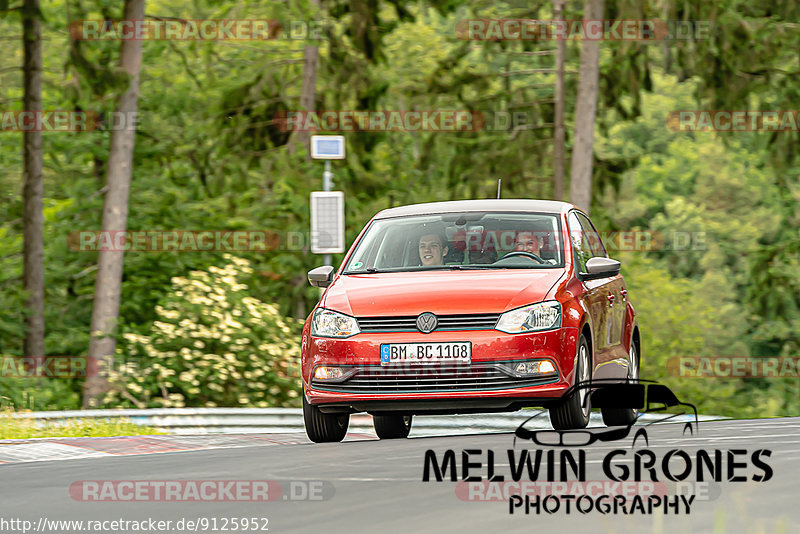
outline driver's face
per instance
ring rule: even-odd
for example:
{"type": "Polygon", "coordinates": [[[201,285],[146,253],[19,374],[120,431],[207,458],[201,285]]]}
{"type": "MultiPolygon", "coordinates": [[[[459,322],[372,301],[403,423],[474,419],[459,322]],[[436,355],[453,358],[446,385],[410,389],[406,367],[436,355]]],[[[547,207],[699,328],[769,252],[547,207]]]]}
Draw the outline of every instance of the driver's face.
{"type": "Polygon", "coordinates": [[[429,234],[421,236],[419,243],[419,254],[423,266],[432,266],[443,265],[443,257],[447,254],[448,248],[442,245],[440,238],[435,234],[429,234]]]}
{"type": "Polygon", "coordinates": [[[514,248],[515,251],[523,251],[539,255],[539,250],[538,241],[533,232],[519,232],[517,235],[514,248]]]}

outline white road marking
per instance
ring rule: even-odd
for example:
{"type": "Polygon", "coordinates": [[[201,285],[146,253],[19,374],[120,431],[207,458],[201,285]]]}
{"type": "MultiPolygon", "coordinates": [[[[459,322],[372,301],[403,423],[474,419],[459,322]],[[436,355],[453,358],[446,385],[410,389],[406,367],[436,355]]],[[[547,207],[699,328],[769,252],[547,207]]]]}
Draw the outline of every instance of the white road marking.
{"type": "Polygon", "coordinates": [[[0,447],[0,462],[30,462],[89,458],[114,456],[111,454],[92,450],[58,443],[41,442],[39,443],[33,443],[10,445],[5,445],[0,447]]]}

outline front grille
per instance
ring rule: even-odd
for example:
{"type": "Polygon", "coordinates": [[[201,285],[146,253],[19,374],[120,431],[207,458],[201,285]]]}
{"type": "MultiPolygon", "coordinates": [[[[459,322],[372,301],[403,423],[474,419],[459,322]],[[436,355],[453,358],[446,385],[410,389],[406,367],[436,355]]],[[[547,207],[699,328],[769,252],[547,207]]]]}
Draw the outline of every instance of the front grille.
{"type": "Polygon", "coordinates": [[[352,377],[341,383],[328,383],[312,379],[312,388],[329,391],[368,394],[373,393],[438,392],[518,388],[549,383],[557,381],[558,377],[554,375],[543,377],[516,377],[510,367],[518,362],[499,363],[493,362],[468,365],[411,365],[398,368],[373,365],[363,366],[342,366],[343,371],[347,372],[355,369],[356,373],[352,377]]]}
{"type": "MultiPolygon", "coordinates": [[[[464,314],[462,315],[445,315],[437,316],[438,325],[435,331],[474,330],[489,330],[494,328],[501,314],[464,314]]],[[[417,332],[416,322],[417,316],[402,316],[400,317],[362,317],[357,319],[361,332],[417,332]]]]}

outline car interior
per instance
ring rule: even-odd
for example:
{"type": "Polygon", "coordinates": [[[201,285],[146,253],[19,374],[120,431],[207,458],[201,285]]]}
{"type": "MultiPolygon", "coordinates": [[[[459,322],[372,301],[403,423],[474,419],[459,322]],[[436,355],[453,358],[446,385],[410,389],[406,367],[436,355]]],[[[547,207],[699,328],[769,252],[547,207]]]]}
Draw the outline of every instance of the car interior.
{"type": "Polygon", "coordinates": [[[430,233],[444,234],[447,242],[442,245],[448,249],[443,259],[445,265],[497,265],[529,267],[535,260],[522,256],[514,256],[504,259],[505,254],[513,252],[517,235],[521,232],[533,232],[539,245],[539,257],[551,264],[558,264],[561,260],[557,237],[558,229],[556,219],[551,216],[532,217],[528,215],[521,217],[510,214],[481,214],[480,219],[472,221],[458,220],[449,221],[439,217],[415,218],[407,222],[395,221],[378,229],[362,247],[363,253],[357,255],[358,261],[351,261],[350,268],[354,270],[367,267],[391,269],[422,266],[418,245],[421,236],[430,233]]]}

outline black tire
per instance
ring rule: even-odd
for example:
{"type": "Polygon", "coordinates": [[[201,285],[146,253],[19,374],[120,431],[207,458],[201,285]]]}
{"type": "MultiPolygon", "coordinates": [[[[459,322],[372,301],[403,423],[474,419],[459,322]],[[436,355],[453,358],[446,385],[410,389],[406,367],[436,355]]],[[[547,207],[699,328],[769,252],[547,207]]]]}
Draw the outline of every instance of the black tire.
{"type": "Polygon", "coordinates": [[[339,442],[345,437],[349,423],[349,414],[328,414],[321,412],[319,408],[308,403],[303,394],[303,412],[305,428],[308,438],[312,441],[317,443],[330,442],[339,442]]]}
{"type": "Polygon", "coordinates": [[[376,433],[380,439],[393,439],[406,438],[409,434],[412,423],[412,415],[373,415],[373,423],[376,433]]]}
{"type": "MultiPolygon", "coordinates": [[[[603,422],[608,426],[627,426],[633,424],[636,420],[638,416],[638,410],[631,408],[601,408],[603,422]]],[[[631,380],[638,380],[639,376],[639,367],[640,359],[636,345],[632,339],[629,354],[627,378],[631,380]]]]}
{"type": "MultiPolygon", "coordinates": [[[[549,409],[551,423],[554,429],[559,430],[581,429],[587,426],[590,418],[591,404],[588,396],[591,391],[587,388],[580,388],[569,397],[556,406],[549,409]],[[586,400],[584,408],[584,397],[586,400]]],[[[583,335],[581,335],[576,356],[576,363],[575,382],[585,382],[591,380],[591,354],[588,343],[583,335]]]]}

